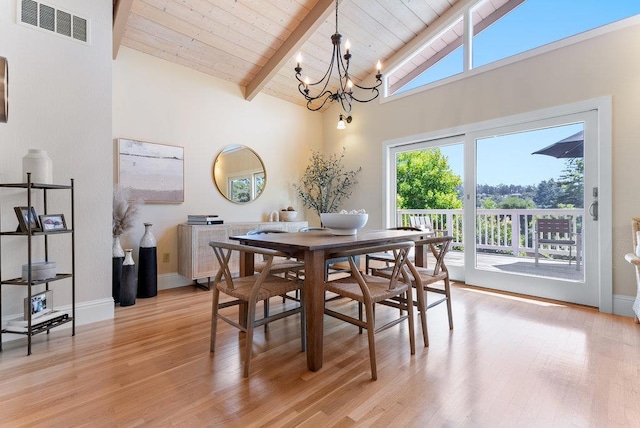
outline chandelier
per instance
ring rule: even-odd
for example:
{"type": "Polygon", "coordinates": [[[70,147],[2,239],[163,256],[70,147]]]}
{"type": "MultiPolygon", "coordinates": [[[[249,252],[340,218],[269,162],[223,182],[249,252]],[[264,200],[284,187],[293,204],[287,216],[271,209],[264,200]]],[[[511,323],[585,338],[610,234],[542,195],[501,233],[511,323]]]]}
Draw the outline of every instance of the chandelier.
{"type": "Polygon", "coordinates": [[[318,82],[310,83],[308,76],[303,79],[301,75],[302,69],[300,65],[302,61],[301,54],[297,55],[296,78],[299,82],[298,89],[307,101],[307,108],[312,111],[317,111],[324,107],[327,102],[339,101],[345,113],[350,113],[353,101],[364,103],[374,100],[379,94],[378,88],[382,83],[381,64],[379,60],[377,64],[376,84],[371,87],[366,87],[353,83],[349,75],[349,66],[351,57],[349,40],[345,44],[346,53],[342,55],[340,47],[342,36],[338,31],[338,0],[336,0],[336,32],[331,37],[333,51],[330,65],[324,76],[318,82]],[[337,69],[339,85],[334,93],[328,88],[334,68],[337,69]],[[361,90],[363,95],[355,95],[354,88],[361,90]],[[365,94],[369,90],[372,94],[365,94]]]}

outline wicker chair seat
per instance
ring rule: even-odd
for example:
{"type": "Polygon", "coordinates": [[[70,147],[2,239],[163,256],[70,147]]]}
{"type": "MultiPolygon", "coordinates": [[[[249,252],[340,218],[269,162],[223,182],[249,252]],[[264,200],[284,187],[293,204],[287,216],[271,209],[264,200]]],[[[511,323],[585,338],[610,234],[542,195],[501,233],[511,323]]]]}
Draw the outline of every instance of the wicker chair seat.
{"type": "MultiPolygon", "coordinates": [[[[388,299],[406,291],[409,286],[403,282],[397,282],[395,289],[389,289],[389,279],[385,278],[368,275],[363,275],[362,277],[368,286],[372,302],[379,302],[388,299]]],[[[346,277],[325,283],[325,290],[332,292],[359,302],[364,302],[364,298],[359,284],[350,277],[346,277]]]]}
{"type": "MultiPolygon", "coordinates": [[[[264,300],[300,289],[300,282],[281,277],[274,275],[269,275],[262,283],[257,293],[257,301],[264,300]]],[[[235,278],[233,282],[234,288],[228,286],[227,282],[219,282],[216,286],[219,291],[228,295],[244,301],[248,301],[253,288],[259,275],[255,274],[252,276],[235,278]]]]}

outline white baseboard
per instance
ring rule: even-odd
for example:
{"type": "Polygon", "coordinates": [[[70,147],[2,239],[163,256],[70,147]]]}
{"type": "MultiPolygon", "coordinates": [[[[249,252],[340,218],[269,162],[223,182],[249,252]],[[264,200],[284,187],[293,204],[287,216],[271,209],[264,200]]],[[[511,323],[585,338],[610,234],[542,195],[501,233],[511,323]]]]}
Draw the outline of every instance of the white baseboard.
{"type": "Polygon", "coordinates": [[[178,274],[179,273],[171,273],[158,275],[158,289],[161,290],[181,287],[187,285],[192,285],[193,281],[188,278],[178,274]]]}
{"type": "Polygon", "coordinates": [[[635,314],[632,307],[636,297],[631,296],[621,295],[613,295],[613,314],[618,315],[635,318],[635,314]]]}
{"type": "MultiPolygon", "coordinates": [[[[114,318],[114,302],[111,297],[102,299],[86,302],[76,304],[76,326],[97,322],[114,318]]],[[[2,341],[5,342],[25,337],[26,336],[6,333],[2,335],[2,341]]],[[[6,323],[10,320],[17,319],[22,319],[23,314],[13,315],[5,317],[1,320],[2,328],[6,327],[6,323]]],[[[71,316],[71,306],[67,305],[54,308],[60,311],[66,312],[71,316]]],[[[68,329],[72,327],[71,323],[67,323],[55,329],[68,329]]]]}

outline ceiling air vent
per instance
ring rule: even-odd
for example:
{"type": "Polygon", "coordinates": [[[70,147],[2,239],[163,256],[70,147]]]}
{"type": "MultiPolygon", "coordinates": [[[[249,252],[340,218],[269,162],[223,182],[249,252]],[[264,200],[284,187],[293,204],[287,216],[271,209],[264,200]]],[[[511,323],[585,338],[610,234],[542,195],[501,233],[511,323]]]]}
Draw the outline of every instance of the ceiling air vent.
{"type": "Polygon", "coordinates": [[[18,14],[18,22],[32,28],[38,29],[89,45],[89,20],[66,11],[61,10],[46,4],[31,0],[16,0],[20,3],[17,8],[18,14]]]}

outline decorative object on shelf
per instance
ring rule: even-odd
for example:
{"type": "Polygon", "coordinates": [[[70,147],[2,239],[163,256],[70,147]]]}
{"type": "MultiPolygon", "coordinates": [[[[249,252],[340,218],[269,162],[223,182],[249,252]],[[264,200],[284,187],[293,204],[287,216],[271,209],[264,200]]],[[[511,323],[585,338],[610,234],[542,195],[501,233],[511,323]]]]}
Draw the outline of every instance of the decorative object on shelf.
{"type": "Polygon", "coordinates": [[[19,222],[19,224],[17,231],[27,233],[31,230],[31,232],[41,230],[37,215],[34,207],[28,208],[30,207],[13,207],[19,222]]]}
{"type": "Polygon", "coordinates": [[[122,271],[125,254],[120,241],[120,235],[113,235],[112,254],[112,296],[116,304],[120,302],[120,293],[122,277],[122,271]]]}
{"type": "Polygon", "coordinates": [[[67,230],[66,222],[63,214],[54,214],[52,215],[40,215],[39,218],[41,227],[43,231],[58,231],[67,230]]]}
{"type": "Polygon", "coordinates": [[[53,306],[52,291],[46,289],[46,291],[33,295],[29,298],[24,298],[24,315],[23,319],[28,320],[29,315],[29,311],[32,319],[40,317],[44,315],[53,311],[53,306]]]}
{"type": "Polygon", "coordinates": [[[328,159],[318,152],[313,151],[310,165],[308,165],[301,179],[301,185],[293,185],[302,201],[304,206],[308,207],[316,212],[319,216],[323,213],[328,213],[335,212],[338,208],[343,200],[351,195],[352,188],[358,183],[356,176],[362,169],[361,167],[354,171],[346,171],[342,162],[346,151],[344,148],[341,155],[331,154],[328,159]]]}
{"type": "Polygon", "coordinates": [[[272,222],[276,222],[280,221],[280,216],[278,211],[276,210],[275,210],[271,212],[269,216],[269,221],[272,222]]]}
{"type": "Polygon", "coordinates": [[[35,149],[28,149],[28,153],[22,158],[23,176],[24,182],[28,182],[27,173],[31,173],[31,183],[46,184],[53,184],[52,171],[52,161],[45,150],[35,149]]]}
{"type": "Polygon", "coordinates": [[[224,224],[223,219],[216,215],[188,215],[187,224],[198,225],[224,224]]]}
{"type": "Polygon", "coordinates": [[[280,220],[281,221],[286,222],[290,222],[295,221],[295,220],[297,216],[297,211],[291,206],[287,207],[289,208],[283,209],[282,209],[279,216],[280,220]]]}
{"type": "Polygon", "coordinates": [[[138,275],[137,298],[147,298],[157,296],[157,242],[150,230],[152,223],[144,223],[145,228],[145,232],[140,242],[138,266],[138,275]]]}
{"type": "Polygon", "coordinates": [[[122,266],[124,261],[125,255],[120,243],[121,235],[133,226],[137,216],[139,207],[137,201],[127,202],[127,189],[121,186],[114,186],[112,229],[113,236],[112,257],[112,295],[115,303],[119,303],[122,284],[122,266]]]}
{"type": "Polygon", "coordinates": [[[135,304],[137,289],[137,281],[136,266],[132,256],[132,249],[125,249],[125,256],[122,268],[122,280],[120,290],[120,306],[130,306],[135,304]]]}
{"type": "Polygon", "coordinates": [[[8,103],[9,99],[8,90],[8,60],[4,57],[0,57],[0,122],[6,123],[8,120],[8,103]]]}
{"type": "MultiPolygon", "coordinates": [[[[31,281],[35,281],[44,280],[56,277],[58,269],[57,268],[57,263],[54,261],[44,261],[40,262],[31,262],[31,281]]],[[[22,281],[28,281],[29,264],[22,264],[22,281]]]]}
{"type": "Polygon", "coordinates": [[[323,226],[330,229],[333,235],[353,235],[357,234],[357,229],[363,228],[368,219],[368,215],[363,210],[348,212],[344,210],[339,213],[321,213],[321,222],[323,226]]]}
{"type": "Polygon", "coordinates": [[[328,102],[339,101],[344,111],[350,114],[352,101],[364,103],[369,102],[377,98],[379,94],[378,88],[382,83],[381,62],[377,62],[376,84],[370,88],[353,83],[349,74],[349,68],[351,56],[349,40],[345,42],[346,53],[342,56],[341,49],[342,36],[338,29],[338,0],[336,0],[336,11],[335,15],[336,27],[335,33],[331,37],[333,48],[331,62],[327,71],[321,79],[314,83],[310,83],[308,76],[303,79],[301,75],[302,71],[301,65],[302,57],[299,53],[296,60],[295,75],[299,83],[298,87],[299,91],[307,101],[307,109],[314,111],[320,110],[328,102]],[[365,91],[369,91],[373,94],[359,99],[353,91],[354,87],[365,91]],[[333,93],[329,86],[334,79],[340,83],[333,93]],[[311,88],[318,88],[314,96],[311,92],[311,88]],[[337,76],[333,76],[334,67],[337,71],[337,76]]]}
{"type": "Polygon", "coordinates": [[[118,183],[124,187],[130,188],[130,200],[140,199],[146,202],[180,203],[184,201],[184,151],[182,147],[118,138],[118,183]]]}

